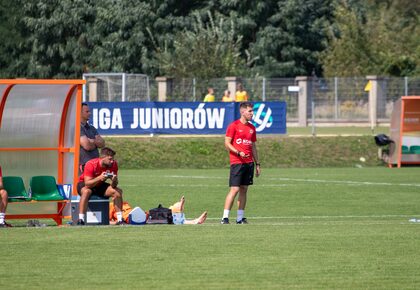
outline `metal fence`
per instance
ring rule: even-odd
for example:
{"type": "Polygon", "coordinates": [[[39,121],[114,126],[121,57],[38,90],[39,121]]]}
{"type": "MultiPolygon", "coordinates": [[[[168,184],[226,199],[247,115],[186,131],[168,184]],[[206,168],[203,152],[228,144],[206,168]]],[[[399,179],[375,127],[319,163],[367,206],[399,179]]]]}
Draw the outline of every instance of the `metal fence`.
{"type": "MultiPolygon", "coordinates": [[[[367,77],[341,78],[314,78],[308,78],[307,118],[320,122],[344,122],[349,121],[364,122],[369,121],[369,92],[367,88],[368,81],[367,77]]],[[[134,74],[85,74],[84,77],[87,81],[84,91],[84,100],[91,101],[157,101],[159,92],[157,82],[144,75],[134,74]]],[[[287,120],[293,122],[298,118],[299,106],[299,91],[291,90],[290,87],[297,87],[299,82],[294,78],[243,78],[237,81],[242,83],[249,96],[251,101],[287,101],[287,120]]],[[[216,101],[221,101],[224,92],[228,87],[228,81],[223,78],[204,80],[190,78],[176,79],[170,79],[166,101],[202,101],[207,93],[207,88],[212,87],[215,93],[216,101]]],[[[387,121],[391,115],[394,102],[404,95],[420,95],[420,78],[381,78],[378,82],[380,93],[377,100],[377,119],[387,121]]]]}
{"type": "Polygon", "coordinates": [[[310,83],[308,106],[308,118],[315,118],[315,120],[329,120],[333,121],[344,120],[367,120],[369,116],[368,99],[368,92],[364,91],[367,82],[366,78],[326,78],[320,79],[314,78],[310,83]]]}
{"type": "Polygon", "coordinates": [[[167,101],[202,101],[207,93],[207,89],[210,87],[214,89],[214,93],[217,101],[221,100],[225,90],[227,89],[227,82],[225,79],[219,78],[207,80],[201,80],[194,78],[184,78],[180,79],[172,79],[171,83],[170,94],[166,97],[167,101]]]}
{"type": "Polygon", "coordinates": [[[243,79],[242,82],[244,86],[250,97],[251,101],[287,101],[287,111],[288,117],[293,118],[297,118],[298,108],[298,92],[290,92],[288,88],[291,86],[296,86],[297,84],[294,78],[256,78],[254,79],[243,79]]]}
{"type": "MultiPolygon", "coordinates": [[[[362,76],[355,78],[315,78],[310,81],[311,89],[309,94],[308,111],[308,118],[313,118],[318,121],[369,121],[369,101],[368,80],[362,76]],[[314,109],[312,113],[312,105],[314,109]]],[[[409,95],[420,95],[420,78],[383,78],[378,83],[381,93],[378,98],[377,103],[377,118],[386,120],[390,118],[392,111],[394,102],[402,96],[409,95]]]]}
{"type": "Polygon", "coordinates": [[[150,101],[150,93],[151,95],[149,78],[147,75],[139,74],[113,73],[90,73],[88,74],[83,74],[83,79],[85,79],[87,83],[83,87],[83,100],[86,101],[110,102],[121,101],[150,101]]]}

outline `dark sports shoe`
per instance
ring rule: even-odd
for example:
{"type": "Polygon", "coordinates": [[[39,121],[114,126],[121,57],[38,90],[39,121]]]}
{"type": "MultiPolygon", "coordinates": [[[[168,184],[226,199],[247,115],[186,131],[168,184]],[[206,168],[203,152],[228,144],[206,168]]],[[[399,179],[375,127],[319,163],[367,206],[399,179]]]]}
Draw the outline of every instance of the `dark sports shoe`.
{"type": "Polygon", "coordinates": [[[123,221],[119,221],[115,224],[117,225],[124,226],[122,225],[127,225],[127,223],[126,222],[122,220],[123,221]]]}
{"type": "Polygon", "coordinates": [[[5,223],[0,224],[0,228],[14,227],[12,225],[7,223],[8,222],[3,222],[5,223]]]}
{"type": "Polygon", "coordinates": [[[248,224],[247,219],[246,218],[242,218],[242,220],[238,221],[235,222],[238,224],[248,224]]]}
{"type": "Polygon", "coordinates": [[[229,219],[228,218],[224,218],[221,220],[221,224],[229,224],[229,219]]]}
{"type": "Polygon", "coordinates": [[[79,219],[76,224],[76,225],[80,226],[84,226],[85,225],[85,221],[81,219],[79,219]]]}

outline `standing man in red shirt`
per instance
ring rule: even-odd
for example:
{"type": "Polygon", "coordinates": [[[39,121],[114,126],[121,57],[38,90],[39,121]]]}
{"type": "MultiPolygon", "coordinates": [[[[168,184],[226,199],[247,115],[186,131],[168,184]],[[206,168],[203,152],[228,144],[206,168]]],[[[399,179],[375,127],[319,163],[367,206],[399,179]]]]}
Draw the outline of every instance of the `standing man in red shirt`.
{"type": "Polygon", "coordinates": [[[77,187],[78,194],[80,195],[79,214],[78,225],[85,225],[86,221],[85,218],[89,199],[91,195],[103,196],[108,197],[112,197],[117,217],[117,224],[123,224],[122,215],[122,206],[123,202],[122,195],[122,190],[118,186],[118,167],[117,163],[114,159],[116,152],[110,148],[105,147],[101,149],[100,156],[97,158],[89,160],[85,165],[84,170],[79,179],[77,187]],[[104,182],[110,178],[110,183],[104,182]]]}
{"type": "Polygon", "coordinates": [[[223,216],[221,224],[229,224],[229,214],[237,194],[239,193],[237,217],[236,224],[246,224],[247,220],[244,215],[247,197],[248,186],[253,184],[254,164],[255,163],[257,178],[260,174],[261,170],[256,145],[256,128],[250,122],[253,116],[253,105],[249,102],[244,102],[240,104],[240,118],[230,124],[227,130],[225,138],[225,146],[230,154],[230,177],[229,182],[230,190],[226,197],[225,202],[223,216]]]}

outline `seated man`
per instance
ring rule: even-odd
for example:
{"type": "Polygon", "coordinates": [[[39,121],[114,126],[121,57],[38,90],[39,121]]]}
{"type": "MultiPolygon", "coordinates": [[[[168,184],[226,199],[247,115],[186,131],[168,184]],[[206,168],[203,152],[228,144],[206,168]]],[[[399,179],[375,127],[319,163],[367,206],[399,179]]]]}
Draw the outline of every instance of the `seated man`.
{"type": "Polygon", "coordinates": [[[79,182],[77,186],[78,194],[80,195],[79,214],[77,225],[85,225],[86,221],[85,219],[89,200],[91,195],[94,195],[108,197],[112,197],[116,210],[117,220],[117,224],[121,225],[124,224],[122,217],[122,206],[123,202],[122,195],[122,191],[118,186],[118,179],[117,175],[118,171],[118,167],[117,163],[114,159],[116,152],[110,148],[106,147],[101,149],[100,156],[97,158],[89,160],[85,165],[84,170],[79,179],[79,182]],[[104,182],[109,179],[111,183],[104,182]]]}
{"type": "Polygon", "coordinates": [[[5,215],[8,203],[8,194],[6,190],[5,190],[3,186],[3,182],[1,166],[0,167],[0,227],[11,227],[11,225],[5,222],[5,215]]]}
{"type": "Polygon", "coordinates": [[[184,212],[185,197],[183,195],[178,203],[177,201],[174,205],[173,205],[169,207],[172,211],[173,219],[174,220],[174,224],[200,224],[204,223],[207,217],[207,211],[205,211],[197,218],[193,220],[189,220],[185,219],[184,212]]]}

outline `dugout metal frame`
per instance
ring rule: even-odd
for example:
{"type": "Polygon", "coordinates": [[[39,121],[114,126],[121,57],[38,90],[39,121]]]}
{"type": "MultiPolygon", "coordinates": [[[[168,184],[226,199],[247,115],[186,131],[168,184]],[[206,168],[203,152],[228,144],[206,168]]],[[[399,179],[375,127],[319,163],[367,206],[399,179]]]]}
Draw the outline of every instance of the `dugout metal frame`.
{"type": "MultiPolygon", "coordinates": [[[[83,80],[15,79],[0,79],[0,163],[2,167],[4,176],[11,175],[20,176],[24,179],[27,189],[31,175],[51,175],[55,177],[58,184],[72,184],[72,195],[77,195],[78,167],[80,143],[80,124],[82,96],[82,86],[87,82],[83,80]],[[48,122],[47,125],[41,122],[48,122]]],[[[31,201],[10,203],[5,216],[9,219],[52,218],[58,225],[62,225],[63,211],[67,201],[31,201]],[[54,203],[55,210],[50,207],[54,203]],[[14,210],[15,206],[20,208],[14,210]]]]}
{"type": "Polygon", "coordinates": [[[412,165],[416,165],[420,164],[420,154],[410,151],[406,153],[403,153],[402,146],[406,146],[409,148],[412,146],[420,146],[420,96],[403,96],[394,103],[390,126],[390,138],[394,141],[389,145],[388,167],[393,167],[395,164],[399,169],[403,164],[412,165]]]}

